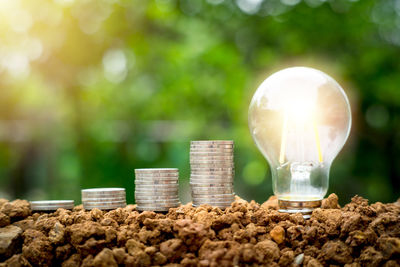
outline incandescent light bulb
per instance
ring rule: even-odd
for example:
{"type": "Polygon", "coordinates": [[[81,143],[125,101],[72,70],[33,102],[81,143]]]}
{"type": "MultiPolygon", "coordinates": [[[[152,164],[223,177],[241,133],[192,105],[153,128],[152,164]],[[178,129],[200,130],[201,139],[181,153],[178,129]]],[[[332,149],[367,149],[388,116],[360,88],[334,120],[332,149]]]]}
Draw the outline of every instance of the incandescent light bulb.
{"type": "Polygon", "coordinates": [[[332,162],[342,148],[348,137],[351,125],[351,112],[348,98],[339,84],[328,75],[318,70],[305,67],[294,67],[279,71],[270,76],[259,86],[252,99],[249,109],[249,127],[254,141],[271,166],[273,187],[274,194],[278,197],[280,211],[292,213],[299,212],[303,213],[304,217],[308,217],[314,208],[319,207],[323,198],[327,192],[329,179],[329,172],[332,162]]]}

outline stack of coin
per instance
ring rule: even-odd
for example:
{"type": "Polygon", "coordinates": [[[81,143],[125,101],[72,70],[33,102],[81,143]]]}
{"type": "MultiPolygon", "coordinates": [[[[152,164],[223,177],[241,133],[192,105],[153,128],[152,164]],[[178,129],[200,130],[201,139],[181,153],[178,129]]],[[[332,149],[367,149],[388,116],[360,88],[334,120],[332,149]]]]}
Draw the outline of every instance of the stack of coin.
{"type": "Polygon", "coordinates": [[[97,208],[101,210],[110,210],[120,208],[124,208],[126,205],[126,193],[124,188],[94,188],[92,189],[85,189],[81,191],[83,208],[87,210],[91,210],[92,209],[97,208]]]}
{"type": "Polygon", "coordinates": [[[178,185],[179,175],[179,171],[175,168],[150,168],[148,169],[135,169],[135,198],[138,210],[145,211],[167,211],[171,208],[174,208],[180,205],[178,193],[179,183],[178,185]]]}
{"type": "Polygon", "coordinates": [[[73,209],[74,207],[74,200],[47,200],[43,201],[30,201],[30,206],[32,211],[55,211],[60,208],[67,209],[73,209]]]}
{"type": "Polygon", "coordinates": [[[232,141],[218,140],[220,141],[192,141],[190,148],[190,162],[191,170],[190,183],[192,196],[193,206],[198,206],[202,204],[208,204],[216,207],[225,208],[231,205],[234,200],[235,195],[233,191],[234,167],[234,158],[233,154],[234,148],[234,142],[232,141]]]}

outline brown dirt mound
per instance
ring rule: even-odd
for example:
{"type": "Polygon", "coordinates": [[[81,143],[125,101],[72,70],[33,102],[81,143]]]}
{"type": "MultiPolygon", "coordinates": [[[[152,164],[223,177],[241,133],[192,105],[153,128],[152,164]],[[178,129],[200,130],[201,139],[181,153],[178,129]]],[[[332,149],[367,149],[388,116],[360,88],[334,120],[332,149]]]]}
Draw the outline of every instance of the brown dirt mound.
{"type": "Polygon", "coordinates": [[[400,200],[390,204],[375,203],[369,206],[367,200],[357,196],[343,208],[339,208],[337,196],[333,194],[323,201],[322,209],[315,209],[310,220],[304,220],[300,214],[289,215],[277,212],[277,199],[272,197],[262,205],[237,198],[231,206],[225,210],[205,205],[195,209],[189,204],[171,210],[166,214],[150,212],[138,212],[135,205],[130,205],[125,208],[106,212],[95,209],[91,211],[84,211],[80,205],[72,211],[60,209],[53,213],[31,213],[28,202],[24,200],[9,201],[0,199],[0,262],[0,266],[129,266],[172,265],[193,266],[333,266],[400,266],[400,200]]]}

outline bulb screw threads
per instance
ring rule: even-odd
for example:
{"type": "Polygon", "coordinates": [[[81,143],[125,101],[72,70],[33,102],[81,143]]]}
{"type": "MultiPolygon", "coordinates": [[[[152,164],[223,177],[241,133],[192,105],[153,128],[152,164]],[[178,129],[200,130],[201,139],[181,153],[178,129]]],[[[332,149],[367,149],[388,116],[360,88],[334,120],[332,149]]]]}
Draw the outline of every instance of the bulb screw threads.
{"type": "Polygon", "coordinates": [[[321,207],[322,201],[323,200],[302,201],[291,201],[278,199],[279,211],[280,212],[289,213],[293,214],[296,213],[300,213],[302,214],[304,219],[309,219],[311,216],[313,210],[317,208],[321,207]]]}

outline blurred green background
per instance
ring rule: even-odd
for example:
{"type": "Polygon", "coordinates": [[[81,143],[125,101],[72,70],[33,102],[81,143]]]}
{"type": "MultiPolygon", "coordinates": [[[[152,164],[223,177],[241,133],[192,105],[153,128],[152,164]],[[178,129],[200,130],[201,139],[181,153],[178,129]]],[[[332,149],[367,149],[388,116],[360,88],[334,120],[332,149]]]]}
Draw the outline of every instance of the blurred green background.
{"type": "Polygon", "coordinates": [[[247,200],[265,201],[272,193],[270,171],[267,163],[253,143],[247,125],[247,110],[252,96],[259,84],[270,74],[282,68],[299,65],[317,68],[329,74],[343,86],[351,101],[354,121],[350,139],[332,166],[329,191],[338,194],[342,204],[348,202],[353,195],[358,194],[374,201],[390,202],[398,199],[400,191],[400,0],[394,0],[326,0],[161,0],[155,1],[127,0],[0,0],[0,197],[30,199],[74,199],[80,204],[80,188],[117,186],[127,188],[128,201],[133,204],[134,168],[175,167],[180,168],[182,201],[189,201],[189,140],[216,139],[231,139],[235,140],[235,192],[247,200]]]}

